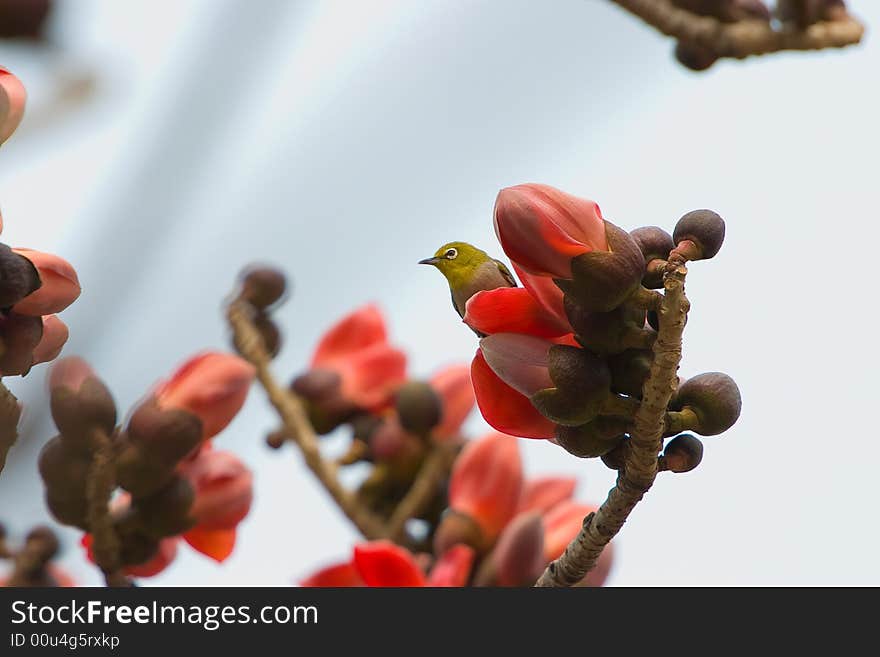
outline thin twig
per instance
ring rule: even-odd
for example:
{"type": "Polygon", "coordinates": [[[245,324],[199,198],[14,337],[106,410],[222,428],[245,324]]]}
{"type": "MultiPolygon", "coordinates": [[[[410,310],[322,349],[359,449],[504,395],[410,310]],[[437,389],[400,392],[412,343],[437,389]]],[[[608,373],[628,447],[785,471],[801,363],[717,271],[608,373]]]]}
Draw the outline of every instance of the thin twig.
{"type": "Polygon", "coordinates": [[[8,452],[15,443],[17,438],[17,427],[21,412],[21,408],[16,397],[0,382],[0,474],[4,470],[8,452]]]}
{"type": "Polygon", "coordinates": [[[256,368],[257,377],[267,394],[270,402],[278,413],[284,426],[283,432],[286,437],[296,443],[303,455],[307,465],[343,512],[366,538],[372,540],[386,536],[384,523],[370,511],[358,503],[354,495],[343,486],[338,479],[336,466],[321,455],[318,440],[300,399],[293,392],[279,384],[272,375],[269,367],[270,359],[259,333],[251,321],[248,305],[236,298],[227,307],[227,319],[233,331],[234,342],[240,354],[256,368]]]}
{"type": "Polygon", "coordinates": [[[444,443],[435,446],[424,461],[411,487],[392,513],[387,526],[387,535],[391,540],[399,541],[405,538],[404,533],[406,522],[423,511],[436,494],[441,481],[448,475],[458,451],[454,445],[444,443]]]}
{"type": "Polygon", "coordinates": [[[92,540],[92,549],[96,563],[103,572],[107,586],[128,586],[130,583],[123,573],[120,553],[121,547],[119,538],[116,532],[110,510],[110,500],[116,485],[115,458],[115,444],[112,438],[101,430],[96,430],[93,435],[97,445],[89,470],[86,485],[86,495],[88,507],[87,518],[92,540]]]}
{"type": "Polygon", "coordinates": [[[677,7],[669,0],[611,0],[665,34],[681,41],[695,43],[709,50],[719,57],[743,58],[786,50],[816,50],[828,48],[839,48],[860,43],[865,30],[860,22],[851,17],[840,20],[817,22],[803,29],[791,24],[784,24],[781,29],[775,29],[769,22],[760,20],[744,20],[733,23],[725,23],[713,17],[701,16],[677,7]]]}
{"type": "Polygon", "coordinates": [[[635,415],[635,423],[626,455],[625,464],[607,498],[596,512],[587,516],[578,535],[567,547],[563,555],[549,565],[535,585],[541,587],[571,586],[579,582],[595,565],[603,549],[620,530],[631,512],[653,483],[658,471],[657,457],[661,449],[666,408],[677,386],[677,370],[681,359],[682,337],[689,306],[684,290],[686,271],[683,259],[673,259],[667,266],[664,282],[665,295],[659,310],[660,328],[653,350],[654,356],[649,375],[643,389],[642,401],[635,415]]]}

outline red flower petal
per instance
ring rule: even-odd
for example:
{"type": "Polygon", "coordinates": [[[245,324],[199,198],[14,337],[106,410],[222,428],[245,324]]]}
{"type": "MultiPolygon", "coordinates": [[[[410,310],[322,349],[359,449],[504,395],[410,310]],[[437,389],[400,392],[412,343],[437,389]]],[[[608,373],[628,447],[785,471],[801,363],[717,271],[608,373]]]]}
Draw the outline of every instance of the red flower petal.
{"type": "Polygon", "coordinates": [[[522,334],[510,333],[498,333],[480,339],[480,350],[488,365],[499,378],[522,395],[529,397],[542,390],[554,387],[549,371],[549,352],[554,344],[544,339],[522,334]]]}
{"type": "Polygon", "coordinates": [[[447,550],[438,560],[431,571],[428,581],[428,586],[437,587],[465,587],[468,581],[475,557],[475,551],[469,546],[462,544],[457,544],[447,550]]]}
{"type": "Polygon", "coordinates": [[[324,365],[328,365],[345,358],[369,346],[387,343],[387,334],[384,319],[377,306],[369,304],[353,312],[345,317],[328,330],[321,339],[312,358],[311,367],[315,368],[324,365]]]}
{"type": "Polygon", "coordinates": [[[401,351],[384,344],[375,344],[349,357],[343,362],[334,364],[342,378],[341,390],[342,396],[362,408],[372,410],[381,407],[387,403],[393,393],[406,379],[406,355],[401,351]]]}
{"type": "Polygon", "coordinates": [[[231,555],[235,545],[236,535],[236,529],[208,529],[197,526],[182,535],[185,541],[197,551],[202,553],[218,562],[222,562],[231,555]]]}
{"type": "Polygon", "coordinates": [[[387,540],[379,540],[355,546],[353,563],[366,585],[372,587],[418,587],[425,586],[425,576],[410,553],[403,548],[387,540]]]}
{"type": "Polygon", "coordinates": [[[578,534],[582,526],[584,518],[590,513],[596,511],[596,507],[571,501],[564,501],[554,507],[544,515],[545,539],[545,556],[548,562],[557,558],[562,554],[567,546],[578,534]]]}
{"type": "Polygon", "coordinates": [[[470,369],[466,364],[447,367],[435,374],[430,381],[431,386],[439,395],[442,401],[442,415],[441,422],[433,431],[434,437],[443,438],[458,433],[462,424],[474,407],[475,401],[473,387],[470,377],[470,369]]]}
{"type": "Polygon", "coordinates": [[[577,485],[577,479],[568,477],[553,477],[549,476],[527,481],[520,502],[518,512],[522,513],[532,511],[536,511],[542,514],[546,513],[556,505],[571,498],[577,485]]]}
{"type": "Polygon", "coordinates": [[[520,333],[545,338],[555,337],[571,333],[571,326],[560,323],[557,318],[549,314],[526,288],[499,288],[478,292],[467,301],[464,322],[473,329],[489,335],[497,333],[520,333]]]}
{"type": "Polygon", "coordinates": [[[0,145],[9,138],[21,121],[24,111],[26,100],[26,92],[20,80],[4,68],[0,67],[0,145]]]}
{"type": "Polygon", "coordinates": [[[450,508],[473,519],[479,526],[489,541],[493,541],[514,515],[521,495],[523,484],[522,464],[518,443],[514,437],[495,432],[468,443],[456,460],[450,478],[448,495],[450,508]]]}
{"type": "Polygon", "coordinates": [[[538,412],[529,399],[506,384],[495,374],[485,361],[482,352],[478,350],[472,362],[471,375],[477,404],[485,420],[494,428],[504,433],[525,438],[549,439],[555,435],[555,424],[538,412]]]}
{"type": "Polygon", "coordinates": [[[552,316],[556,319],[559,324],[568,327],[567,332],[571,332],[570,324],[564,308],[564,294],[550,277],[534,275],[524,270],[513,262],[513,267],[524,287],[536,301],[540,305],[552,316]]]}
{"type": "Polygon", "coordinates": [[[301,582],[299,586],[306,587],[361,587],[365,585],[363,580],[354,566],[351,562],[347,562],[323,568],[301,582]]]}

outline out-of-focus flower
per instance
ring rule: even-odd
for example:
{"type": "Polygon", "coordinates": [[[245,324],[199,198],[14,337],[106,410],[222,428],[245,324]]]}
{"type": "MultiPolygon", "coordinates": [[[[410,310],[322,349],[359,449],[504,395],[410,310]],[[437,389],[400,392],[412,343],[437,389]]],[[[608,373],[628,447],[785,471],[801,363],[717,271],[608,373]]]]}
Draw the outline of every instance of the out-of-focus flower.
{"type": "Polygon", "coordinates": [[[42,283],[40,287],[13,306],[14,311],[24,315],[39,316],[60,312],[76,300],[82,290],[75,270],[70,263],[56,255],[24,248],[16,248],[12,250],[31,261],[37,270],[42,283]]]}
{"type": "Polygon", "coordinates": [[[386,405],[395,389],[406,380],[406,355],[389,344],[384,320],[378,308],[371,304],[363,307],[346,316],[325,333],[318,345],[312,359],[311,370],[330,370],[340,375],[341,395],[363,409],[372,409],[386,405]]]}
{"type": "Polygon", "coordinates": [[[365,586],[364,582],[354,564],[350,562],[346,562],[326,567],[316,572],[301,582],[299,586],[306,587],[360,587],[365,586]]]}
{"type": "MultiPolygon", "coordinates": [[[[597,510],[595,506],[583,504],[572,501],[563,501],[544,515],[545,543],[545,557],[548,562],[560,557],[569,543],[578,535],[583,524],[583,520],[588,514],[597,510]]],[[[613,561],[613,549],[611,543],[604,548],[595,568],[584,578],[580,585],[587,586],[602,586],[610,571],[613,561]]]]}
{"type": "Polygon", "coordinates": [[[428,586],[437,587],[463,587],[467,585],[475,557],[475,551],[469,546],[459,544],[447,549],[436,562],[430,572],[428,580],[428,586]]]}
{"type": "Polygon", "coordinates": [[[186,410],[201,419],[203,430],[203,439],[209,439],[224,429],[231,421],[243,405],[255,373],[253,366],[241,358],[230,354],[215,352],[206,352],[193,357],[185,363],[166,381],[159,384],[154,392],[159,408],[186,410]]]}
{"type": "Polygon", "coordinates": [[[6,69],[0,66],[0,144],[6,141],[16,129],[22,119],[26,101],[26,91],[20,80],[6,69]]]}
{"type": "Polygon", "coordinates": [[[222,562],[232,554],[236,541],[236,529],[211,529],[197,526],[189,530],[182,535],[183,539],[194,549],[218,562],[222,562]]]}
{"type": "Polygon", "coordinates": [[[490,542],[495,540],[502,529],[515,513],[523,486],[522,464],[516,438],[495,432],[467,444],[455,463],[451,474],[449,488],[449,506],[452,511],[472,519],[480,529],[485,539],[490,542]]]}
{"type": "Polygon", "coordinates": [[[426,578],[411,554],[406,549],[386,540],[379,540],[355,546],[354,552],[353,563],[367,586],[376,587],[417,587],[426,585],[426,578]]]}
{"type": "Polygon", "coordinates": [[[526,481],[519,504],[518,513],[534,511],[544,514],[557,505],[571,498],[577,485],[577,479],[569,477],[563,477],[547,476],[526,481]]]}
{"type": "Polygon", "coordinates": [[[443,369],[436,373],[430,381],[431,385],[441,398],[442,404],[442,414],[440,424],[432,431],[436,437],[443,438],[456,434],[474,406],[475,400],[469,369],[466,365],[455,365],[443,369]]]}
{"type": "Polygon", "coordinates": [[[190,483],[195,493],[195,498],[190,509],[190,514],[200,528],[207,529],[230,529],[235,527],[249,512],[253,497],[253,476],[250,470],[231,452],[202,449],[195,458],[184,462],[179,466],[179,471],[190,483]]]}
{"type": "Polygon", "coordinates": [[[588,251],[607,251],[604,219],[598,205],[592,201],[576,197],[549,186],[538,184],[523,184],[501,190],[496,200],[494,215],[495,230],[504,251],[518,267],[532,274],[568,279],[572,277],[571,259],[588,251]]]}

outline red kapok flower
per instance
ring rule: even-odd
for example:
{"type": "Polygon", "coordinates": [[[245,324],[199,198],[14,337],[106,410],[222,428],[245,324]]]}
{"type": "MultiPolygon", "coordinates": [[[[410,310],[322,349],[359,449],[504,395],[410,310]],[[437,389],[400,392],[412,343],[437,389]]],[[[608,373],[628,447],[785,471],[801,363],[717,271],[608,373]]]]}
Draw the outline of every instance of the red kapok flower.
{"type": "Polygon", "coordinates": [[[218,562],[223,562],[231,555],[234,549],[236,538],[236,529],[213,529],[197,526],[182,534],[182,538],[194,549],[218,562]]]}
{"type": "Polygon", "coordinates": [[[449,506],[452,510],[469,517],[475,521],[488,541],[493,541],[513,516],[519,501],[523,485],[522,463],[516,438],[499,433],[490,433],[482,438],[467,444],[457,459],[451,474],[449,486],[449,506]]]}
{"type": "Polygon", "coordinates": [[[562,336],[572,332],[571,326],[550,313],[533,295],[529,289],[512,287],[481,291],[470,298],[466,305],[466,311],[463,321],[472,328],[484,334],[507,333],[525,334],[545,338],[552,338],[562,336]]]}
{"type": "Polygon", "coordinates": [[[577,484],[577,479],[569,477],[563,477],[547,476],[526,481],[519,504],[518,513],[534,511],[544,514],[548,512],[557,505],[570,499],[573,494],[577,484]]]}
{"type": "Polygon", "coordinates": [[[7,140],[18,126],[23,116],[26,100],[26,91],[20,80],[6,69],[0,66],[0,145],[7,140]]]}
{"type": "Polygon", "coordinates": [[[79,295],[81,290],[76,272],[70,263],[56,255],[24,248],[16,248],[12,250],[31,261],[38,272],[42,283],[41,287],[24,298],[13,306],[14,311],[24,315],[37,316],[60,312],[72,303],[79,295]]]}
{"type": "Polygon", "coordinates": [[[37,364],[54,360],[60,353],[69,336],[69,332],[66,324],[55,315],[47,315],[42,318],[43,324],[43,332],[42,337],[33,352],[33,358],[34,364],[37,364]]]}
{"type": "Polygon", "coordinates": [[[521,269],[534,274],[559,278],[571,278],[571,258],[595,250],[607,250],[604,220],[597,203],[576,197],[549,186],[538,184],[523,184],[501,190],[496,200],[494,215],[495,230],[504,251],[521,269]]]}
{"type": "Polygon", "coordinates": [[[441,423],[432,431],[435,436],[441,438],[456,434],[474,406],[475,398],[470,376],[470,370],[467,365],[458,365],[445,368],[434,375],[429,383],[440,397],[442,402],[442,410],[441,423]]]}
{"type": "Polygon", "coordinates": [[[253,366],[241,358],[233,355],[217,352],[206,352],[190,358],[168,379],[157,386],[155,393],[158,405],[162,408],[185,410],[199,417],[203,426],[203,439],[208,439],[222,431],[235,416],[243,405],[255,373],[253,366]]]}
{"type": "MultiPolygon", "coordinates": [[[[132,566],[127,566],[123,569],[126,574],[133,577],[151,577],[157,575],[170,565],[176,557],[179,537],[168,537],[159,541],[159,548],[153,557],[144,563],[132,566]]],[[[80,543],[85,549],[88,561],[95,562],[92,546],[93,538],[89,532],[82,536],[80,543]]]]}
{"type": "Polygon", "coordinates": [[[311,369],[325,369],[337,372],[341,378],[342,395],[362,408],[370,409],[386,404],[394,390],[404,382],[406,377],[406,357],[403,352],[389,345],[384,320],[376,305],[367,305],[346,316],[325,333],[318,345],[311,362],[311,369]]]}
{"type": "Polygon", "coordinates": [[[183,462],[179,468],[179,472],[188,479],[196,494],[189,514],[195,519],[198,526],[204,529],[233,529],[249,512],[253,497],[253,477],[251,471],[231,452],[202,449],[195,458],[183,462]]]}
{"type": "Polygon", "coordinates": [[[301,582],[299,586],[308,587],[362,587],[366,585],[352,562],[345,562],[324,568],[316,572],[301,582]]]}
{"type": "Polygon", "coordinates": [[[355,546],[353,564],[367,586],[376,587],[418,587],[425,586],[426,580],[424,574],[415,561],[412,555],[405,549],[387,540],[379,540],[355,546]]]}
{"type": "Polygon", "coordinates": [[[469,546],[462,544],[457,544],[446,550],[437,561],[431,570],[428,580],[428,586],[437,587],[465,587],[468,581],[475,557],[475,551],[469,546]]]}

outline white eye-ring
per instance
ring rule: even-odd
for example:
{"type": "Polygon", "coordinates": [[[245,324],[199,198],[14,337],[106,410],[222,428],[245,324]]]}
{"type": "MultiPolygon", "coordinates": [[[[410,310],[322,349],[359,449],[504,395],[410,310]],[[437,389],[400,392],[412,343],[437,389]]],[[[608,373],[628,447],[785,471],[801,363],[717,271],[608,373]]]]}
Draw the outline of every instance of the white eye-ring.
{"type": "Polygon", "coordinates": [[[458,254],[458,250],[454,248],[450,248],[445,252],[444,257],[451,260],[456,258],[458,254]]]}

